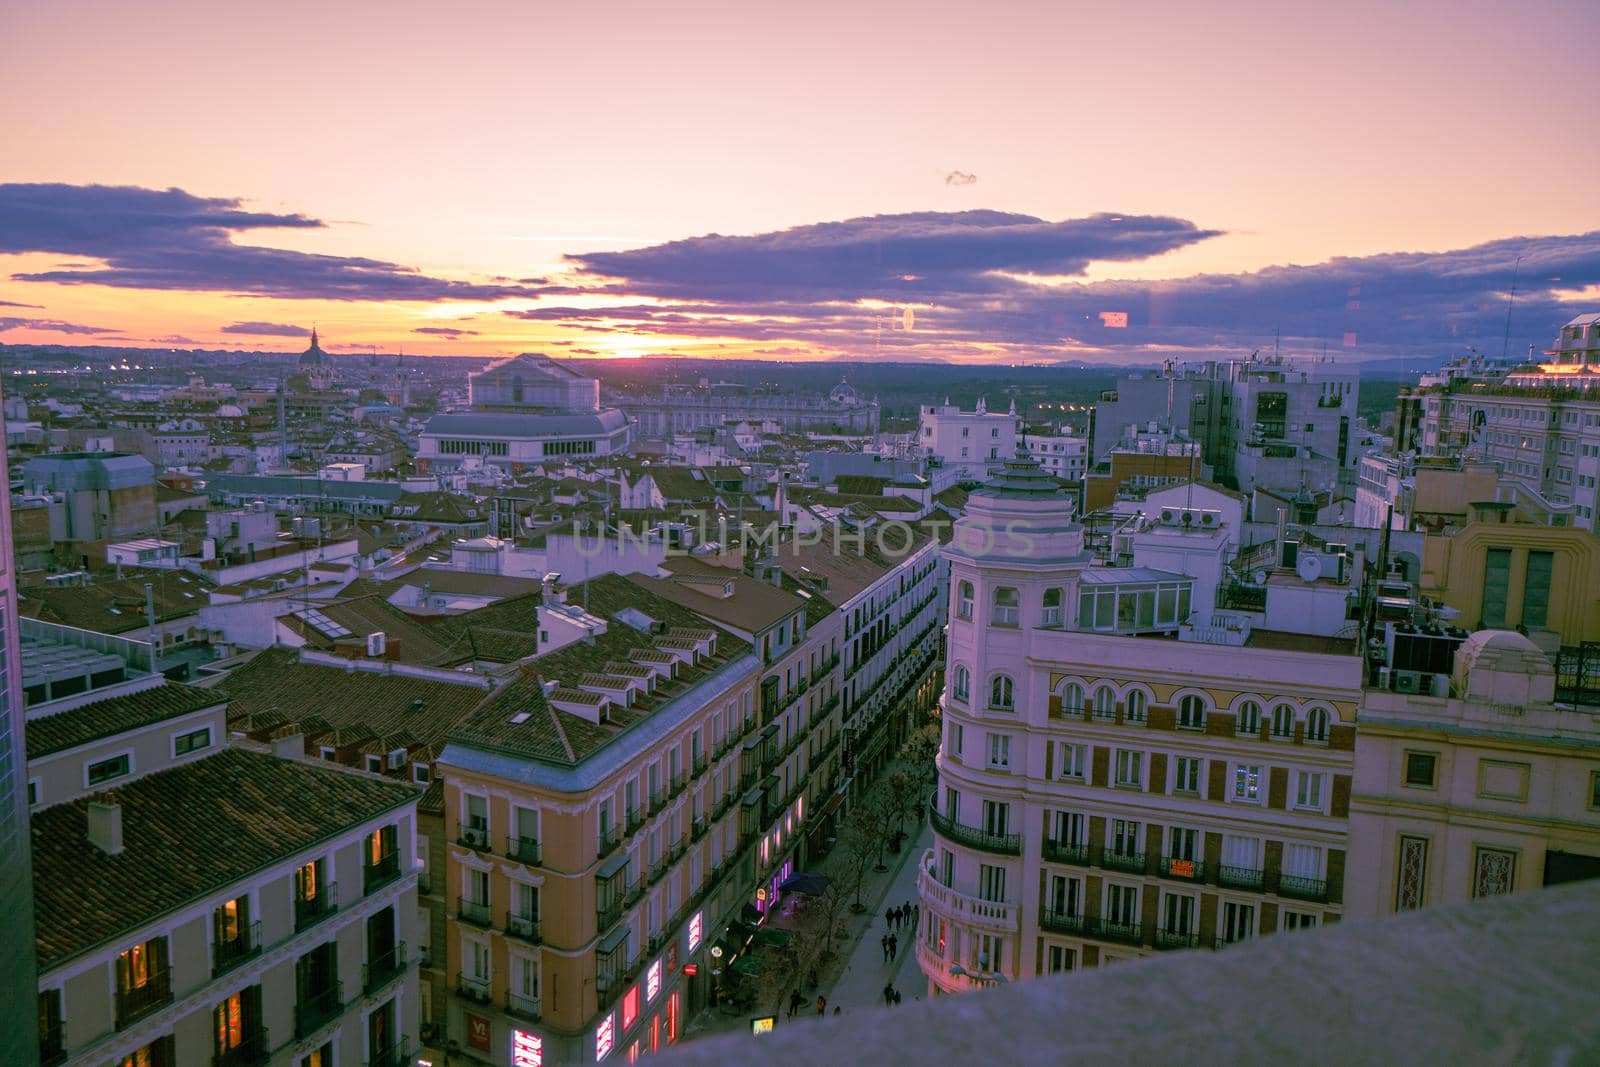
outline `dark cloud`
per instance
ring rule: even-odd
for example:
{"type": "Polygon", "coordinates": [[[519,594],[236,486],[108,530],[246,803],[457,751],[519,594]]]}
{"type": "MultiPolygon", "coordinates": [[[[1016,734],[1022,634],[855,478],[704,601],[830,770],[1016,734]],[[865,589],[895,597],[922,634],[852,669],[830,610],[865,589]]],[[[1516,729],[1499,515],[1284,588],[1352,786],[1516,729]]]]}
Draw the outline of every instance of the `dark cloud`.
{"type": "Polygon", "coordinates": [[[415,333],[453,339],[468,335],[476,335],[479,331],[449,327],[418,327],[411,332],[415,333]]]}
{"type": "Polygon", "coordinates": [[[254,229],[315,229],[324,223],[300,214],[279,214],[244,210],[236,198],[200,198],[180,189],[157,190],[125,186],[77,186],[62,184],[0,184],[0,253],[50,253],[94,257],[99,265],[65,265],[53,270],[13,276],[18,280],[162,290],[213,291],[296,299],[388,301],[488,300],[536,294],[533,287],[478,284],[430,277],[402,265],[365,258],[320,255],[234,243],[234,235],[254,229]]]}
{"type": "Polygon", "coordinates": [[[153,338],[151,340],[158,343],[177,345],[194,345],[200,343],[194,339],[183,335],[172,334],[153,338]]]}
{"type": "Polygon", "coordinates": [[[0,301],[0,307],[7,307],[39,310],[44,307],[41,305],[14,302],[10,301],[0,301]]]}
{"type": "Polygon", "coordinates": [[[0,332],[5,332],[21,328],[75,335],[102,335],[118,333],[120,328],[101,327],[70,323],[57,320],[11,317],[0,317],[0,332]]]}
{"type": "Polygon", "coordinates": [[[1184,220],[1158,216],[1099,215],[1055,222],[1018,214],[976,210],[950,213],[929,212],[875,216],[798,227],[761,235],[734,237],[713,234],[635,250],[585,253],[566,257],[590,275],[613,280],[634,294],[673,298],[786,300],[927,299],[943,294],[993,291],[1007,286],[1002,274],[1077,275],[1093,262],[1143,260],[1220,234],[1184,220]]]}
{"type": "Polygon", "coordinates": [[[944,182],[947,186],[963,186],[975,184],[978,180],[975,174],[958,170],[950,171],[945,177],[944,182]]]}
{"type": "Polygon", "coordinates": [[[253,321],[231,323],[221,327],[219,332],[227,334],[258,336],[291,337],[299,338],[308,336],[310,331],[306,328],[298,325],[253,321]]]}
{"type": "Polygon", "coordinates": [[[1215,233],[1183,220],[1102,215],[1058,224],[987,211],[856,220],[742,238],[709,236],[640,250],[573,256],[590,276],[604,275],[608,293],[636,298],[613,306],[545,306],[508,314],[594,332],[801,343],[910,359],[955,352],[993,357],[996,345],[1020,357],[1233,355],[1271,344],[1276,330],[1289,350],[1338,353],[1346,357],[1447,355],[1471,345],[1499,353],[1513,262],[1523,256],[1513,321],[1513,349],[1544,343],[1557,325],[1581,310],[1570,294],[1600,283],[1600,232],[1568,236],[1513,238],[1452,251],[1336,258],[1320,264],[1276,266],[1253,272],[1151,281],[1062,282],[1093,260],[1127,260],[1160,253],[1215,233]],[[881,300],[914,309],[915,327],[904,331],[899,310],[865,305],[881,300]]]}

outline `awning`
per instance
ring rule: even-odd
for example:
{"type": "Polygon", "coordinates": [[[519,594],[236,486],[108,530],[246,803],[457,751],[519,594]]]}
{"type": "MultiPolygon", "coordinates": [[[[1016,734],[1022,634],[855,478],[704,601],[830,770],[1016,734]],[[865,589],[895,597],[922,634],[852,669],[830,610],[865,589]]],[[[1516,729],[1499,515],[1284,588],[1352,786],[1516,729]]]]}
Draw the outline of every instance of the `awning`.
{"type": "Polygon", "coordinates": [[[766,962],[763,957],[756,955],[747,955],[736,960],[730,968],[731,972],[742,977],[756,978],[762,974],[765,968],[766,962]]]}
{"type": "Polygon", "coordinates": [[[823,875],[813,872],[800,872],[790,877],[780,884],[778,888],[780,893],[796,893],[813,896],[821,895],[831,883],[831,879],[823,875]]]}
{"type": "Polygon", "coordinates": [[[773,947],[782,947],[789,942],[791,935],[789,931],[782,929],[770,927],[764,927],[755,934],[755,942],[756,946],[773,947]]]}
{"type": "Polygon", "coordinates": [[[620,945],[628,936],[631,932],[631,927],[624,924],[619,927],[599,943],[599,952],[604,953],[612,951],[620,945]]]}
{"type": "Polygon", "coordinates": [[[596,877],[602,880],[612,877],[628,863],[628,854],[624,852],[612,856],[597,870],[596,877]]]}

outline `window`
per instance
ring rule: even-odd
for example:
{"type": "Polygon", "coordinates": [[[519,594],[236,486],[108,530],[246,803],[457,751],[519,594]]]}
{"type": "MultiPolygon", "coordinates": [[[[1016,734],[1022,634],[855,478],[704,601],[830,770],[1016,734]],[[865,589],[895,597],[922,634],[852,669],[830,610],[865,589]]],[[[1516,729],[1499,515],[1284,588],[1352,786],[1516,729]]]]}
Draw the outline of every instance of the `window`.
{"type": "Polygon", "coordinates": [[[201,729],[175,736],[173,740],[174,746],[174,756],[183,756],[210,747],[211,743],[211,730],[209,726],[201,729]]]}
{"type": "Polygon", "coordinates": [[[1062,590],[1058,588],[1053,588],[1044,590],[1042,602],[1042,625],[1046,627],[1058,627],[1062,625],[1062,617],[1063,599],[1062,590]]]}
{"type": "Polygon", "coordinates": [[[948,727],[948,742],[947,746],[951,755],[959,757],[963,754],[964,740],[964,729],[961,723],[949,722],[948,727]]]}
{"type": "Polygon", "coordinates": [[[131,758],[129,754],[123,753],[111,758],[88,764],[86,768],[86,781],[88,786],[95,786],[129,774],[131,770],[131,758]]]}
{"type": "Polygon", "coordinates": [[[1280,913],[1282,920],[1283,929],[1288,930],[1315,928],[1317,924],[1316,914],[1286,910],[1280,913]]]}
{"type": "Polygon", "coordinates": [[[1007,836],[1009,832],[1009,803],[984,800],[982,806],[983,829],[990,834],[998,836],[1007,836]]]}
{"type": "Polygon", "coordinates": [[[1223,906],[1222,922],[1218,940],[1227,943],[1231,943],[1248,939],[1254,934],[1255,910],[1253,905],[1230,901],[1226,901],[1223,906]]]}
{"type": "Polygon", "coordinates": [[[1080,847],[1085,844],[1086,817],[1082,813],[1064,812],[1056,812],[1054,817],[1053,836],[1052,840],[1060,846],[1080,847]]]}
{"type": "MultiPolygon", "coordinates": [[[[1060,777],[1081,779],[1085,778],[1087,759],[1087,748],[1084,744],[1060,743],[1058,750],[1060,762],[1060,777]]],[[[1596,789],[1600,790],[1599,784],[1596,789]]]]}
{"type": "Polygon", "coordinates": [[[1067,685],[1062,697],[1062,710],[1064,714],[1075,717],[1081,714],[1086,705],[1083,688],[1075,683],[1067,685]]]}
{"type": "Polygon", "coordinates": [[[1192,861],[1196,859],[1197,844],[1199,835],[1195,829],[1174,827],[1169,829],[1169,856],[1174,859],[1192,861]]]}
{"type": "Polygon", "coordinates": [[[994,592],[991,624],[998,626],[1018,626],[1020,615],[1020,603],[1017,589],[1009,587],[997,587],[994,592]]]}
{"type": "Polygon", "coordinates": [[[1428,843],[1425,837],[1402,835],[1399,839],[1399,852],[1397,866],[1395,911],[1399,912],[1420,909],[1425,901],[1428,843]]]}
{"type": "Polygon", "coordinates": [[[1006,898],[1006,868],[1002,866],[993,866],[986,864],[979,864],[979,899],[992,902],[1003,902],[1006,898]]]}
{"type": "Polygon", "coordinates": [[[1514,852],[1488,848],[1478,848],[1475,853],[1473,897],[1483,897],[1511,894],[1514,888],[1515,866],[1516,856],[1514,852]]]}
{"type": "Polygon", "coordinates": [[[1109,687],[1101,686],[1096,689],[1094,697],[1093,713],[1096,718],[1103,719],[1114,719],[1115,697],[1113,692],[1109,687]]]}
{"type": "Polygon", "coordinates": [[[1168,894],[1165,899],[1164,920],[1163,928],[1167,933],[1187,937],[1195,932],[1195,900],[1192,896],[1176,894],[1168,894]]]}
{"type": "Polygon", "coordinates": [[[988,734],[989,752],[988,760],[990,769],[1009,769],[1010,736],[1001,734],[988,734]]]}
{"type": "Polygon", "coordinates": [[[1554,556],[1550,551],[1530,550],[1527,557],[1521,625],[1527,629],[1543,629],[1547,625],[1549,598],[1554,556]]]}
{"type": "Polygon", "coordinates": [[[1127,722],[1145,722],[1147,717],[1147,701],[1146,694],[1141,690],[1135,689],[1128,692],[1126,701],[1125,718],[1127,722]]]}
{"type": "Polygon", "coordinates": [[[1491,548],[1486,551],[1481,616],[1481,627],[1486,628],[1504,628],[1507,621],[1506,617],[1511,553],[1508,548],[1491,548]]]}
{"type": "Polygon", "coordinates": [[[957,665],[954,673],[953,694],[955,700],[965,703],[970,700],[970,671],[963,665],[957,665]]]}
{"type": "Polygon", "coordinates": [[[1107,887],[1107,920],[1110,924],[1122,926],[1131,926],[1139,923],[1138,898],[1138,891],[1137,887],[1112,884],[1107,887]]]}
{"type": "Polygon", "coordinates": [[[1178,726],[1182,728],[1195,729],[1204,729],[1205,705],[1203,699],[1192,695],[1182,698],[1179,705],[1178,726]]]}
{"type": "Polygon", "coordinates": [[[1262,769],[1260,765],[1252,765],[1240,764],[1235,767],[1234,778],[1234,800],[1255,803],[1259,802],[1259,789],[1262,769]]]}
{"type": "Polygon", "coordinates": [[[1136,821],[1120,819],[1113,819],[1111,829],[1111,851],[1115,856],[1130,857],[1141,854],[1140,828],[1141,824],[1136,821]]]}
{"type": "Polygon", "coordinates": [[[974,590],[971,581],[961,581],[958,587],[958,599],[957,612],[958,618],[970,620],[973,614],[974,590]]]}
{"type": "Polygon", "coordinates": [[[1236,723],[1236,733],[1242,735],[1258,735],[1260,731],[1261,712],[1260,705],[1253,701],[1245,701],[1239,708],[1236,723]]]}
{"type": "Polygon", "coordinates": [[[1116,768],[1115,785],[1128,786],[1138,787],[1142,785],[1142,752],[1118,749],[1116,753],[1116,768]]]}
{"type": "Polygon", "coordinates": [[[1073,949],[1057,945],[1049,945],[1047,973],[1064,973],[1074,970],[1075,953],[1073,949]]]}
{"type": "Polygon", "coordinates": [[[1014,710],[1013,682],[1009,676],[1001,674],[995,676],[991,684],[991,690],[989,707],[1000,710],[1014,710]]]}
{"type": "Polygon", "coordinates": [[[1295,807],[1312,810],[1321,810],[1326,775],[1322,772],[1297,771],[1295,807]]]}
{"type": "Polygon", "coordinates": [[[1589,792],[1589,807],[1592,809],[1600,809],[1600,770],[1590,771],[1589,792]]]}
{"type": "Polygon", "coordinates": [[[427,784],[430,780],[430,771],[427,764],[413,764],[413,773],[414,781],[421,784],[427,784]]]}
{"type": "Polygon", "coordinates": [[[1405,756],[1404,784],[1409,787],[1432,788],[1436,785],[1436,754],[1422,752],[1406,751],[1405,756]]]}
{"type": "Polygon", "coordinates": [[[1174,792],[1198,794],[1200,787],[1200,780],[1201,758],[1180,756],[1176,758],[1175,771],[1174,792]]]}
{"type": "Polygon", "coordinates": [[[1293,737],[1295,717],[1294,709],[1289,704],[1279,704],[1274,708],[1271,723],[1271,737],[1278,739],[1288,739],[1293,737]]]}
{"type": "Polygon", "coordinates": [[[1322,743],[1328,740],[1330,716],[1327,710],[1321,707],[1314,707],[1308,714],[1306,726],[1305,739],[1309,742],[1315,742],[1322,743]]]}

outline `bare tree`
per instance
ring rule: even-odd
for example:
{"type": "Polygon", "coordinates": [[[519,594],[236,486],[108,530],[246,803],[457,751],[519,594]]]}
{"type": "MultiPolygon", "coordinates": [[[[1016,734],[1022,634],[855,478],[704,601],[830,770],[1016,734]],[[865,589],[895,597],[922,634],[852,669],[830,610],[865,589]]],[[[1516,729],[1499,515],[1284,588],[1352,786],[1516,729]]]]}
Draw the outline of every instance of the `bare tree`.
{"type": "Polygon", "coordinates": [[[853,899],[851,910],[857,913],[863,910],[860,894],[868,866],[877,858],[880,869],[884,869],[881,860],[882,845],[888,825],[887,810],[880,790],[871,790],[852,804],[844,825],[842,837],[843,855],[841,866],[847,887],[853,899]]]}
{"type": "Polygon", "coordinates": [[[902,750],[902,756],[914,769],[914,773],[931,781],[936,774],[935,759],[940,749],[941,739],[940,728],[937,723],[929,723],[916,729],[908,739],[902,750]]]}

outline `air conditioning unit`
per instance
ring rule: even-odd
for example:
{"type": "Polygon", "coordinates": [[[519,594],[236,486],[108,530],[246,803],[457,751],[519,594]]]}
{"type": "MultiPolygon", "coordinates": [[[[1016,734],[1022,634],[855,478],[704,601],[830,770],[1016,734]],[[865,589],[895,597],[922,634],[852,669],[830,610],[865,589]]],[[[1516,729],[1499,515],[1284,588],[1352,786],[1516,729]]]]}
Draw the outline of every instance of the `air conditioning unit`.
{"type": "Polygon", "coordinates": [[[381,657],[385,654],[386,646],[386,636],[384,632],[380,631],[366,635],[366,652],[368,657],[381,657]]]}
{"type": "Polygon", "coordinates": [[[1405,670],[1391,671],[1391,676],[1394,691],[1409,694],[1420,694],[1426,691],[1426,677],[1422,672],[1405,670]]]}
{"type": "Polygon", "coordinates": [[[470,847],[486,847],[488,834],[486,829],[474,828],[464,828],[462,832],[462,841],[470,847]]]}
{"type": "Polygon", "coordinates": [[[1175,509],[1168,508],[1163,510],[1161,514],[1161,520],[1164,522],[1171,522],[1176,520],[1176,513],[1175,509]]]}
{"type": "Polygon", "coordinates": [[[1220,516],[1215,512],[1207,511],[1201,513],[1201,525],[1204,527],[1214,527],[1218,525],[1220,516]]]}

